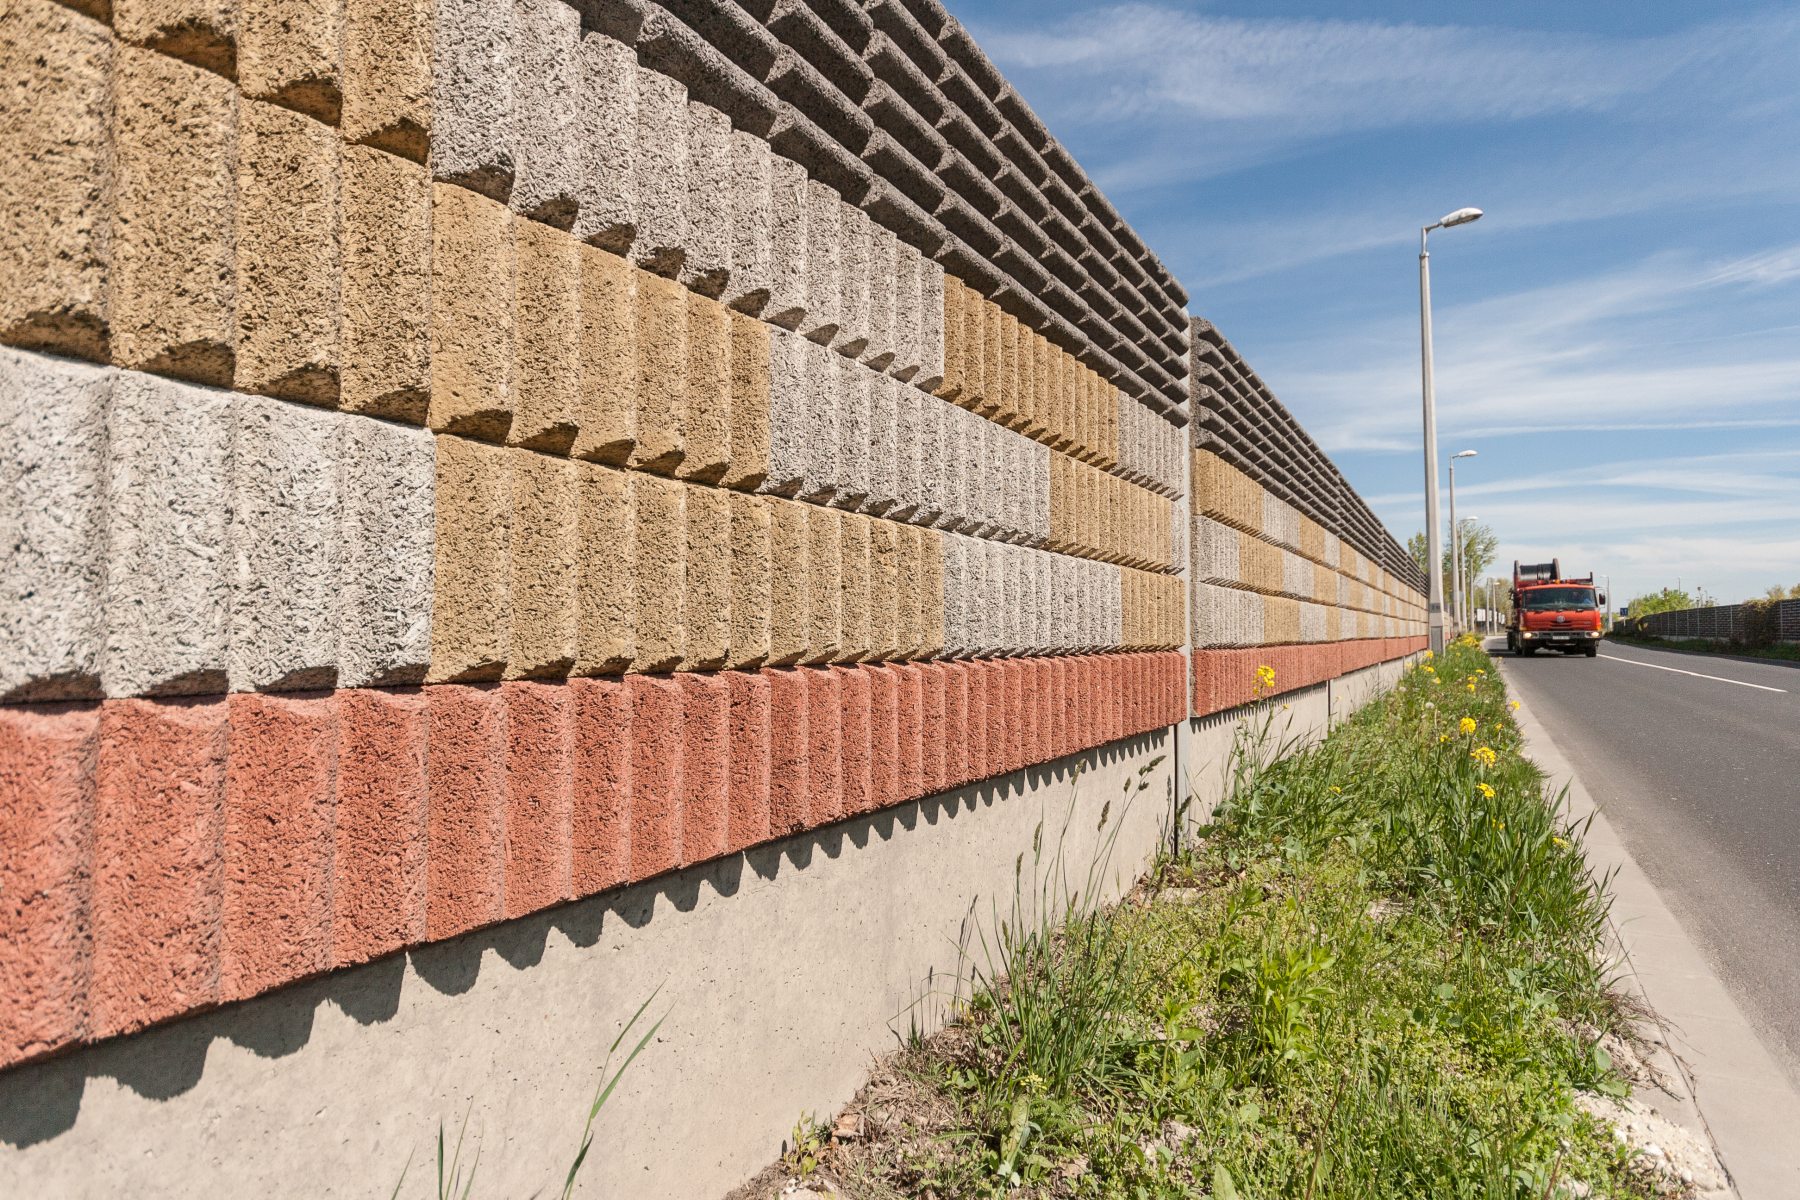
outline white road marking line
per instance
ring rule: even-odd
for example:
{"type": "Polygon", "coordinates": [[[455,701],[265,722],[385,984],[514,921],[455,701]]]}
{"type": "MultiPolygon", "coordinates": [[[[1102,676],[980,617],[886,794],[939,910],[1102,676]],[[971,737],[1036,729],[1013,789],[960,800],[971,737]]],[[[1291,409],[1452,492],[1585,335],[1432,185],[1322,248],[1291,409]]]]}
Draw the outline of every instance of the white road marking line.
{"type": "Polygon", "coordinates": [[[1607,654],[1598,656],[1607,660],[1672,672],[1709,680],[1742,686],[1760,690],[1786,694],[1786,689],[1778,688],[1719,677],[1620,657],[1607,654]]]}

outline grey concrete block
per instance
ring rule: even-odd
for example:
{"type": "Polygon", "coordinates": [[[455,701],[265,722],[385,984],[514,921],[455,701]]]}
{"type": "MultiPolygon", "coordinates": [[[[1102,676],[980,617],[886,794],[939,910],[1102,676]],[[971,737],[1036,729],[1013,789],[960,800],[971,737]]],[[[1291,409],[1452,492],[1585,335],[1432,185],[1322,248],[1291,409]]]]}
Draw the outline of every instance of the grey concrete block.
{"type": "Polygon", "coordinates": [[[1035,442],[1028,442],[1027,487],[1031,496],[1031,521],[1028,529],[1030,544],[1040,546],[1047,544],[1051,535],[1050,505],[1051,501],[1051,459],[1054,452],[1046,445],[1035,442]]]}
{"type": "Polygon", "coordinates": [[[1009,506],[1007,500],[1007,438],[1010,431],[984,418],[981,433],[983,460],[980,475],[982,482],[982,512],[987,524],[986,536],[1003,540],[1008,539],[1014,531],[1009,519],[1009,506]]]}
{"type": "Polygon", "coordinates": [[[666,11],[669,6],[649,7],[634,44],[643,65],[682,82],[691,98],[725,113],[734,127],[765,137],[774,123],[780,104],[761,82],[766,76],[768,59],[760,46],[745,42],[737,34],[757,27],[733,4],[678,3],[672,6],[701,19],[713,35],[747,52],[746,60],[758,68],[752,72],[721,50],[712,37],[666,11]]]}
{"type": "Polygon", "coordinates": [[[337,625],[337,686],[356,687],[422,683],[430,657],[434,579],[435,525],[435,440],[427,430],[367,419],[345,418],[338,453],[341,561],[337,625]]]}
{"type": "Polygon", "coordinates": [[[807,224],[806,292],[808,300],[807,314],[800,328],[809,340],[828,345],[836,335],[842,321],[841,238],[844,205],[836,192],[816,179],[808,179],[807,184],[806,220],[807,224]]]}
{"type": "Polygon", "coordinates": [[[810,177],[826,184],[849,203],[859,203],[873,182],[873,174],[857,155],[834,138],[794,105],[784,101],[780,105],[776,120],[769,133],[770,143],[777,152],[802,164],[810,177]]]}
{"type": "Polygon", "coordinates": [[[336,683],[340,542],[337,458],[346,421],[360,418],[257,396],[241,395],[233,403],[231,468],[229,688],[234,691],[330,687],[336,683]]]}
{"type": "Polygon", "coordinates": [[[852,156],[860,155],[874,129],[874,122],[850,97],[791,46],[784,45],[767,80],[769,90],[804,116],[832,142],[852,156]]]}
{"type": "Polygon", "coordinates": [[[944,271],[940,264],[922,255],[919,267],[921,315],[919,341],[920,367],[911,380],[915,386],[927,391],[935,391],[943,381],[944,367],[944,271]]]}
{"type": "Polygon", "coordinates": [[[892,337],[894,356],[886,369],[898,379],[909,381],[917,374],[921,360],[920,348],[922,321],[924,259],[915,248],[904,243],[897,243],[893,275],[892,337]]]}
{"type": "Polygon", "coordinates": [[[966,419],[974,415],[945,401],[937,412],[941,425],[940,458],[941,464],[934,473],[937,488],[936,502],[940,512],[936,524],[944,530],[962,531],[971,527],[967,500],[969,481],[967,472],[969,433],[966,419]]]}
{"type": "Polygon", "coordinates": [[[749,75],[759,80],[766,78],[780,49],[780,40],[759,24],[768,14],[758,9],[767,7],[761,1],[745,4],[735,3],[730,0],[671,0],[663,6],[749,75]]]}
{"type": "Polygon", "coordinates": [[[685,240],[688,235],[688,162],[689,116],[685,88],[675,80],[640,66],[637,70],[637,137],[636,148],[638,219],[637,237],[631,249],[632,259],[650,271],[670,277],[678,276],[685,258],[685,240]]]}
{"type": "Polygon", "coordinates": [[[941,600],[944,614],[945,655],[955,658],[968,653],[967,606],[970,590],[967,581],[967,557],[964,538],[957,534],[945,534],[942,540],[944,569],[941,600]]]}
{"type": "Polygon", "coordinates": [[[497,200],[506,200],[513,189],[516,164],[513,147],[514,105],[514,5],[506,0],[436,0],[433,36],[433,87],[430,162],[433,178],[471,188],[497,200]]]}
{"type": "Polygon", "coordinates": [[[580,20],[575,10],[559,0],[514,0],[512,69],[514,184],[508,204],[519,214],[566,230],[573,226],[578,209],[582,166],[578,139],[581,101],[580,20]]]}
{"type": "Polygon", "coordinates": [[[879,385],[894,396],[896,451],[896,504],[887,515],[892,519],[912,521],[921,501],[921,428],[923,421],[924,400],[936,401],[883,375],[879,380],[879,385]]]}
{"type": "Polygon", "coordinates": [[[770,376],[770,438],[769,475],[758,490],[785,496],[796,496],[816,478],[811,436],[817,432],[808,430],[811,413],[811,389],[823,382],[812,379],[816,358],[809,350],[810,344],[789,331],[778,328],[771,331],[770,376]]]}
{"type": "Polygon", "coordinates": [[[870,336],[862,356],[864,363],[873,369],[885,371],[893,364],[896,349],[894,335],[898,299],[894,286],[895,268],[901,254],[901,244],[895,233],[877,224],[871,245],[870,264],[871,289],[870,336]]]}
{"type": "Polygon", "coordinates": [[[887,515],[900,501],[900,392],[889,385],[889,380],[865,370],[862,374],[869,386],[869,494],[861,509],[870,515],[887,515]]]}
{"type": "Polygon", "coordinates": [[[245,397],[133,372],[122,372],[115,381],[107,433],[106,640],[101,662],[102,685],[108,696],[159,694],[216,694],[225,692],[229,624],[227,530],[231,510],[230,471],[232,405],[245,397]]]}
{"type": "Polygon", "coordinates": [[[637,62],[629,47],[601,33],[586,33],[581,39],[579,51],[580,80],[576,106],[576,137],[578,150],[577,211],[574,233],[580,239],[618,254],[626,254],[636,236],[638,220],[637,169],[637,62]]]}
{"type": "Polygon", "coordinates": [[[100,695],[101,648],[104,642],[106,427],[115,371],[0,347],[0,437],[7,453],[0,460],[0,644],[0,701],[92,699],[100,695]]]}
{"type": "Polygon", "coordinates": [[[732,308],[754,315],[762,313],[769,301],[773,279],[773,214],[771,204],[773,155],[766,142],[751,133],[734,129],[731,133],[731,178],[728,192],[731,209],[731,271],[724,297],[732,308]]]}
{"type": "Polygon", "coordinates": [[[770,12],[769,28],[787,45],[803,56],[827,83],[854,103],[861,100],[869,85],[872,73],[864,61],[866,28],[851,15],[856,5],[845,3],[838,7],[838,15],[850,19],[838,22],[863,44],[854,49],[823,15],[806,3],[781,3],[770,12]]]}
{"type": "Polygon", "coordinates": [[[1300,608],[1300,640],[1305,643],[1319,643],[1327,640],[1327,609],[1319,604],[1305,601],[1300,608]]]}
{"type": "Polygon", "coordinates": [[[870,463],[872,408],[871,399],[872,377],[851,360],[840,356],[832,356],[838,391],[838,449],[837,460],[838,488],[832,499],[833,505],[852,510],[861,510],[867,505],[872,487],[870,463]]]}
{"type": "Polygon", "coordinates": [[[840,211],[840,262],[842,322],[831,345],[838,353],[856,359],[869,345],[870,331],[871,288],[879,283],[872,278],[871,263],[873,243],[877,235],[872,219],[860,209],[845,204],[840,211]]]}
{"type": "Polygon", "coordinates": [[[689,289],[716,298],[725,290],[730,271],[732,246],[731,203],[733,178],[730,122],[718,110],[689,101],[688,106],[688,136],[685,254],[679,278],[689,289]]]}
{"type": "Polygon", "coordinates": [[[803,352],[809,356],[808,366],[807,413],[804,435],[808,448],[807,455],[811,464],[799,498],[823,504],[829,503],[840,478],[838,450],[841,435],[840,404],[841,384],[837,359],[826,346],[808,341],[803,343],[803,352]]]}
{"type": "Polygon", "coordinates": [[[804,168],[790,159],[777,155],[771,159],[771,229],[772,263],[770,297],[763,314],[766,319],[785,329],[798,329],[805,320],[808,305],[807,284],[809,269],[808,220],[809,208],[808,180],[804,168]]]}
{"type": "Polygon", "coordinates": [[[935,397],[903,385],[900,392],[916,397],[920,409],[918,507],[913,519],[916,523],[935,526],[942,522],[948,482],[947,441],[949,419],[948,413],[954,406],[935,397]]]}

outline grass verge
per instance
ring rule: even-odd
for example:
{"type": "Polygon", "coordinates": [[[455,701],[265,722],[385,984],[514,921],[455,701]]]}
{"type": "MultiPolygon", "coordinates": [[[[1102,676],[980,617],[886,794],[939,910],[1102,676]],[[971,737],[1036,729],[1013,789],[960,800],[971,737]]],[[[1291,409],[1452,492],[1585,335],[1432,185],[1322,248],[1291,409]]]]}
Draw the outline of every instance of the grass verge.
{"type": "Polygon", "coordinates": [[[1626,1092],[1601,1041],[1622,1029],[1601,960],[1607,899],[1536,768],[1523,758],[1503,688],[1477,644],[1465,639],[1441,659],[1411,668],[1394,689],[1309,750],[1285,742],[1278,706],[1260,703],[1240,727],[1227,798],[1188,852],[1162,863],[1122,904],[1099,906],[1083,890],[1015,914],[972,974],[972,998],[952,1026],[888,1060],[798,1173],[779,1163],[734,1196],[768,1196],[787,1177],[825,1171],[830,1189],[855,1197],[1407,1197],[1531,1197],[1656,1194],[1611,1132],[1577,1102],[1581,1094],[1626,1092]]]}

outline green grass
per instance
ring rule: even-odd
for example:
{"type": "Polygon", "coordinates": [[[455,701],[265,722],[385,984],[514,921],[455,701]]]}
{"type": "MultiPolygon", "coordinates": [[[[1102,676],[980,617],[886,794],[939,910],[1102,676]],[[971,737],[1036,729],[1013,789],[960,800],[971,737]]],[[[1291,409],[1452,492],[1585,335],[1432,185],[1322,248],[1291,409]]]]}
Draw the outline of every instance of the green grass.
{"type": "Polygon", "coordinates": [[[1628,636],[1615,631],[1608,638],[1629,645],[1702,653],[1773,659],[1787,661],[1800,661],[1800,643],[1782,642],[1759,646],[1694,639],[1666,639],[1628,636]]]}
{"type": "Polygon", "coordinates": [[[1504,692],[1480,649],[1465,643],[1418,669],[1311,750],[1283,744],[1279,708],[1264,704],[1241,726],[1227,800],[1190,850],[1166,863],[1124,904],[1092,904],[1094,871],[1072,882],[1059,850],[1039,844],[1029,879],[1022,859],[1013,917],[984,953],[964,1022],[903,1055],[900,1068],[916,1091],[904,1130],[850,1156],[851,1195],[1359,1198],[1550,1197],[1579,1180],[1599,1195],[1634,1195],[1622,1151],[1572,1103],[1576,1089],[1623,1091],[1603,1051],[1569,1030],[1617,1025],[1599,955],[1607,902],[1535,768],[1522,758],[1504,692]]]}

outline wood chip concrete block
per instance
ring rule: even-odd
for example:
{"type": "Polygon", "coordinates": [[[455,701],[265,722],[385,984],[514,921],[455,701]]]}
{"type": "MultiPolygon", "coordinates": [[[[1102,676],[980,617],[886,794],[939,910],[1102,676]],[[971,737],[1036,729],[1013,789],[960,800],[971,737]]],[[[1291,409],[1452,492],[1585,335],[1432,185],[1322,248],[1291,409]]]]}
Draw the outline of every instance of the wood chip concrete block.
{"type": "Polygon", "coordinates": [[[435,0],[432,71],[433,78],[430,165],[433,179],[470,189],[503,203],[513,190],[517,164],[513,143],[515,112],[513,55],[516,47],[513,0],[435,0]]]}
{"type": "Polygon", "coordinates": [[[921,256],[919,270],[920,291],[919,368],[912,378],[914,385],[924,390],[939,393],[946,379],[947,361],[946,345],[947,327],[947,280],[941,265],[929,257],[921,256]]]}
{"type": "Polygon", "coordinates": [[[859,514],[847,514],[840,533],[841,552],[840,582],[841,586],[840,614],[841,642],[840,661],[866,660],[870,653],[870,519],[859,514]]]}
{"type": "Polygon", "coordinates": [[[920,601],[922,643],[919,654],[924,657],[939,657],[945,652],[947,640],[946,616],[942,598],[944,593],[946,536],[933,529],[918,529],[921,568],[920,601]]]}
{"type": "Polygon", "coordinates": [[[762,665],[770,655],[772,546],[770,499],[740,492],[728,493],[730,532],[730,626],[728,667],[744,668],[762,665]]]}
{"type": "Polygon", "coordinates": [[[338,125],[342,104],[342,61],[345,31],[345,0],[238,0],[238,83],[245,98],[279,104],[328,125],[338,125]]]}
{"type": "Polygon", "coordinates": [[[575,439],[569,453],[584,459],[618,466],[627,462],[636,443],[638,390],[641,382],[639,361],[637,271],[621,257],[585,244],[578,247],[580,327],[575,439]]]}
{"type": "Polygon", "coordinates": [[[807,556],[808,628],[806,653],[801,661],[809,663],[825,663],[837,660],[842,650],[841,608],[842,604],[842,565],[841,528],[844,514],[815,504],[806,508],[808,549],[807,556]]]}
{"type": "Polygon", "coordinates": [[[515,174],[508,204],[521,216],[565,230],[572,228],[578,211],[582,164],[578,115],[581,103],[580,18],[576,9],[558,0],[513,0],[512,95],[513,110],[511,135],[515,174]]]}
{"type": "Polygon", "coordinates": [[[10,165],[0,181],[0,277],[8,282],[0,294],[0,342],[104,362],[109,358],[108,285],[113,204],[112,82],[116,44],[109,28],[52,0],[22,0],[8,7],[0,37],[0,75],[11,83],[0,102],[0,158],[10,165]]]}
{"type": "Polygon", "coordinates": [[[233,381],[236,332],[237,91],[227,80],[164,54],[122,46],[115,60],[113,131],[116,179],[109,317],[112,357],[118,365],[225,387],[233,381]]]}
{"type": "Polygon", "coordinates": [[[684,560],[684,647],[683,670],[711,670],[724,666],[730,656],[732,575],[730,492],[707,486],[687,486],[684,499],[687,527],[684,560]]]}
{"type": "Polygon", "coordinates": [[[512,507],[509,565],[510,642],[505,673],[508,678],[559,678],[568,675],[575,659],[578,628],[577,609],[578,563],[581,551],[576,464],[571,460],[511,447],[503,452],[512,507]]]}
{"type": "Polygon", "coordinates": [[[807,281],[809,268],[808,225],[809,201],[805,168],[785,156],[775,155],[771,158],[770,209],[771,270],[769,299],[761,312],[764,318],[784,329],[797,330],[805,320],[808,304],[807,281]]]}
{"type": "Polygon", "coordinates": [[[722,481],[727,487],[750,491],[762,486],[770,470],[771,415],[771,328],[744,312],[729,312],[730,366],[730,462],[722,481]]]}
{"type": "Polygon", "coordinates": [[[887,368],[896,378],[912,382],[918,374],[923,360],[922,348],[927,260],[910,244],[897,241],[894,274],[892,339],[894,347],[894,357],[887,368]]]}
{"type": "Polygon", "coordinates": [[[761,488],[779,495],[815,494],[823,485],[818,429],[813,424],[819,405],[816,392],[835,384],[835,377],[827,372],[830,365],[817,346],[782,328],[772,330],[770,361],[770,445],[768,473],[761,488]]]}
{"type": "Polygon", "coordinates": [[[636,620],[637,654],[631,669],[640,672],[669,671],[679,666],[684,656],[684,600],[687,527],[686,500],[687,488],[679,482],[649,475],[634,477],[637,523],[635,576],[637,608],[636,620]]]}
{"type": "Polygon", "coordinates": [[[757,316],[764,311],[770,299],[774,268],[772,191],[773,177],[773,152],[765,140],[743,129],[730,130],[730,175],[727,191],[730,209],[730,276],[724,297],[732,309],[757,316]]]}
{"type": "Polygon", "coordinates": [[[231,79],[237,77],[238,0],[113,0],[111,18],[120,39],[231,79]]]}
{"type": "Polygon", "coordinates": [[[899,391],[880,375],[869,373],[864,375],[870,404],[868,447],[868,493],[862,509],[872,515],[886,515],[900,503],[900,496],[899,391]]]}
{"type": "Polygon", "coordinates": [[[962,405],[966,381],[966,352],[964,306],[967,290],[960,280],[951,275],[941,274],[943,287],[940,326],[942,338],[942,376],[934,390],[943,399],[962,405]]]}
{"type": "Polygon", "coordinates": [[[569,454],[576,438],[581,405],[582,291],[580,245],[565,232],[533,220],[517,218],[512,222],[516,261],[513,418],[506,438],[510,444],[557,454],[569,454]]]}
{"type": "Polygon", "coordinates": [[[904,526],[887,520],[873,520],[870,527],[869,578],[869,627],[870,659],[875,660],[890,660],[898,657],[902,651],[904,626],[901,585],[901,534],[904,526]]]}
{"type": "Polygon", "coordinates": [[[690,100],[687,104],[686,229],[682,239],[684,254],[680,275],[684,286],[713,299],[723,295],[731,273],[733,172],[730,120],[715,108],[690,100]]]}
{"type": "Polygon", "coordinates": [[[516,248],[511,215],[502,204],[467,189],[444,183],[432,184],[432,311],[430,357],[432,388],[427,417],[430,428],[496,442],[504,440],[512,424],[516,286],[516,248]]]}
{"type": "Polygon", "coordinates": [[[430,318],[431,186],[423,166],[370,146],[346,145],[342,161],[342,237],[340,406],[345,410],[415,424],[424,424],[430,390],[430,318]]]}
{"type": "Polygon", "coordinates": [[[636,477],[632,472],[577,461],[576,631],[575,660],[570,673],[583,676],[623,673],[636,657],[636,477]]]}
{"type": "Polygon", "coordinates": [[[420,683],[425,677],[431,650],[435,516],[435,440],[427,431],[379,421],[346,419],[340,423],[341,441],[337,451],[341,567],[339,577],[336,663],[338,688],[360,688],[420,683]]]}
{"type": "Polygon", "coordinates": [[[638,129],[637,100],[638,63],[630,48],[601,32],[583,33],[578,54],[580,78],[576,100],[577,208],[574,233],[580,240],[620,255],[628,253],[636,236],[638,222],[637,143],[638,129]]]}
{"type": "Polygon", "coordinates": [[[871,282],[868,344],[862,354],[862,361],[874,370],[885,371],[896,362],[896,333],[899,299],[896,285],[900,245],[895,233],[878,223],[873,228],[869,257],[869,273],[871,282]]]}
{"type": "Polygon", "coordinates": [[[423,165],[429,159],[433,81],[433,3],[429,0],[344,0],[341,131],[347,142],[375,147],[423,165]]]}
{"type": "Polygon", "coordinates": [[[0,700],[64,700],[98,698],[105,631],[107,428],[115,371],[28,352],[0,348],[0,436],[8,450],[0,466],[0,598],[0,640],[8,649],[0,663],[0,700]]]}
{"type": "Polygon", "coordinates": [[[844,204],[838,194],[826,184],[810,178],[806,184],[806,278],[807,312],[800,329],[809,340],[829,346],[842,325],[842,228],[844,204]]]}
{"type": "Polygon", "coordinates": [[[341,273],[340,144],[334,129],[279,105],[245,99],[239,112],[236,250],[237,340],[235,387],[297,401],[335,408],[339,399],[339,281],[341,273]]]}
{"type": "Polygon", "coordinates": [[[686,296],[687,383],[684,456],[677,472],[682,478],[712,484],[721,481],[732,463],[733,384],[731,311],[718,301],[690,290],[686,296]]]}
{"type": "Polygon", "coordinates": [[[510,653],[510,547],[512,527],[512,490],[504,451],[454,436],[438,435],[435,447],[435,549],[429,682],[497,680],[503,675],[510,653]]]}
{"type": "Polygon", "coordinates": [[[341,557],[341,536],[337,462],[342,454],[344,416],[259,396],[235,395],[232,403],[229,561],[231,565],[228,680],[231,691],[318,689],[336,685],[341,557]]]}
{"type": "Polygon", "coordinates": [[[770,665],[796,664],[807,652],[811,626],[809,578],[809,506],[780,498],[770,498],[770,665]]]}
{"type": "Polygon", "coordinates": [[[637,355],[639,372],[636,413],[636,437],[629,461],[637,469],[671,474],[680,466],[685,455],[689,359],[687,346],[688,294],[675,280],[641,271],[636,275],[637,355]]]}
{"type": "Polygon", "coordinates": [[[637,71],[637,141],[636,145],[637,231],[630,252],[635,263],[662,276],[677,276],[684,262],[688,223],[689,110],[685,86],[668,77],[640,66],[637,71]]]}
{"type": "Polygon", "coordinates": [[[835,506],[854,511],[866,506],[870,492],[870,437],[872,376],[852,359],[836,356],[832,364],[837,394],[838,439],[836,453],[837,486],[830,501],[835,506]]]}
{"type": "Polygon", "coordinates": [[[230,456],[233,395],[148,375],[121,372],[115,380],[107,429],[106,644],[100,666],[106,695],[213,694],[225,691],[230,627],[228,537],[231,502],[230,456]]]}

